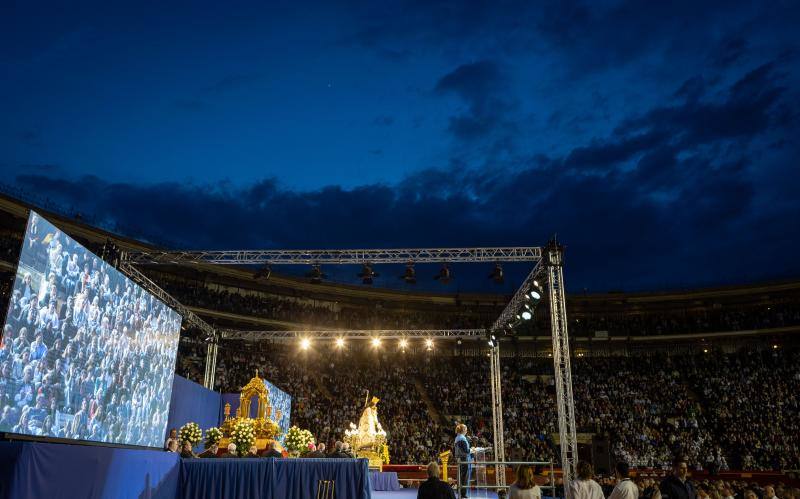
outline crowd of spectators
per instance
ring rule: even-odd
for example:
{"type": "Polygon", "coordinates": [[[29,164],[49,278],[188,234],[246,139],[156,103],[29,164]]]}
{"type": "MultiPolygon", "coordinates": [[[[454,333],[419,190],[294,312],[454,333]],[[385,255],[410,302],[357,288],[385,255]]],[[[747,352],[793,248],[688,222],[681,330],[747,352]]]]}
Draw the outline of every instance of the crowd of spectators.
{"type": "Polygon", "coordinates": [[[738,331],[775,328],[800,325],[800,300],[796,298],[787,298],[786,300],[744,307],[709,308],[687,312],[656,313],[652,312],[614,316],[606,314],[584,315],[579,318],[573,318],[570,323],[571,333],[580,336],[593,336],[596,331],[606,331],[612,336],[647,336],[694,333],[738,331]]]}
{"type": "MultiPolygon", "coordinates": [[[[664,467],[677,454],[686,455],[695,468],[716,470],[735,469],[768,470],[800,467],[800,397],[800,354],[797,350],[769,349],[766,354],[749,351],[735,354],[712,353],[680,356],[586,357],[573,359],[573,385],[578,431],[609,438],[613,458],[640,467],[664,467]]],[[[256,368],[293,397],[292,422],[312,430],[322,442],[340,438],[349,423],[357,421],[367,390],[380,398],[379,413],[383,427],[389,432],[392,463],[424,463],[451,446],[455,422],[468,424],[471,436],[484,445],[492,445],[492,430],[487,358],[429,354],[414,355],[363,350],[311,353],[297,350],[297,346],[273,345],[255,353],[242,343],[230,349],[223,344],[219,351],[218,390],[235,393],[251,376],[256,368]]],[[[549,359],[508,357],[501,361],[506,455],[515,459],[547,460],[558,455],[551,437],[558,433],[552,364],[549,359]]],[[[183,354],[179,360],[187,365],[203,363],[205,348],[198,348],[192,359],[183,354]]]]}
{"type": "Polygon", "coordinates": [[[158,281],[170,293],[184,303],[201,308],[225,311],[245,315],[333,328],[402,329],[426,328],[433,329],[460,329],[483,328],[490,324],[502,310],[491,308],[489,313],[476,313],[473,307],[464,306],[460,312],[446,311],[423,311],[411,309],[391,309],[379,305],[365,306],[346,306],[340,303],[299,299],[262,292],[250,291],[246,293],[239,292],[235,289],[214,289],[200,285],[168,280],[158,281]]]}

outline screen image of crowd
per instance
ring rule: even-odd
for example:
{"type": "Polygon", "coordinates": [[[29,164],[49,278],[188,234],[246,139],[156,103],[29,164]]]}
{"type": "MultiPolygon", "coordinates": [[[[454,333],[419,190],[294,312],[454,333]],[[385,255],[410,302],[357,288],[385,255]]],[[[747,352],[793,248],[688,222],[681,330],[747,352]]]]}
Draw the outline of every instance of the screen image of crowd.
{"type": "Polygon", "coordinates": [[[152,447],[161,446],[165,435],[181,316],[36,214],[31,213],[9,302],[0,349],[0,432],[152,447]]]}

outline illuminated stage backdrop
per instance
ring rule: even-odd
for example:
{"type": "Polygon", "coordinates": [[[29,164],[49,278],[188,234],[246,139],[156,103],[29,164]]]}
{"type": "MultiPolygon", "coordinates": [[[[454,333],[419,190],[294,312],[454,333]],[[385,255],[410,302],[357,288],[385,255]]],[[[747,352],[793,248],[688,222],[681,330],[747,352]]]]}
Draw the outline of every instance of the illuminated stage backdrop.
{"type": "Polygon", "coordinates": [[[278,410],[281,412],[281,416],[280,420],[276,421],[281,429],[281,435],[280,442],[283,444],[284,437],[290,426],[291,402],[291,396],[287,393],[281,390],[267,380],[263,381],[269,391],[269,401],[273,411],[272,419],[275,419],[275,415],[278,410]]]}

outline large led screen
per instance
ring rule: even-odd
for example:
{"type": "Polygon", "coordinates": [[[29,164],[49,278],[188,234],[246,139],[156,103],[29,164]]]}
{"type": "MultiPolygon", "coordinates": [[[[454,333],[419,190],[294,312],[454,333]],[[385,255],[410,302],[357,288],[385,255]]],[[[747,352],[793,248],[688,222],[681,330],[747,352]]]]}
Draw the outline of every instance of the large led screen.
{"type": "Polygon", "coordinates": [[[181,316],[34,212],[29,218],[0,346],[0,432],[161,448],[166,430],[181,316]]]}

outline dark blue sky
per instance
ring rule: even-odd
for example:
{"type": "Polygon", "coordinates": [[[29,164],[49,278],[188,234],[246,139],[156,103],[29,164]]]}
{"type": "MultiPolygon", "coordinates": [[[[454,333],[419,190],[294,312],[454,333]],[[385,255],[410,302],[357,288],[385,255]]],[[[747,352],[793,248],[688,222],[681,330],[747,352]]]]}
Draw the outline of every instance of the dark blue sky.
{"type": "Polygon", "coordinates": [[[124,228],[129,234],[199,248],[541,245],[555,232],[568,247],[567,274],[570,290],[658,289],[798,276],[797,246],[800,241],[799,121],[800,2],[428,2],[260,2],[249,5],[202,2],[71,6],[5,2],[0,7],[0,168],[4,182],[124,228]]]}

